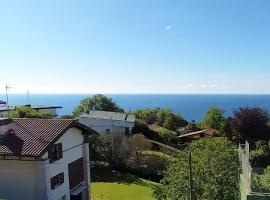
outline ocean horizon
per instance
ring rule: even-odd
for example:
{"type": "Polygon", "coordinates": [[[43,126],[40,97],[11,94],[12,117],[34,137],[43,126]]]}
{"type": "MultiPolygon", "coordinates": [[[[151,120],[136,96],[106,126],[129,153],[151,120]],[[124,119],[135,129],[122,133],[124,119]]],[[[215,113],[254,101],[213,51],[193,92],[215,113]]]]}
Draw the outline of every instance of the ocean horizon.
{"type": "MultiPolygon", "coordinates": [[[[159,108],[171,108],[174,112],[179,114],[189,121],[193,120],[198,121],[202,120],[208,109],[212,107],[218,107],[224,110],[226,116],[232,116],[234,110],[239,108],[248,106],[251,107],[258,106],[270,112],[270,94],[104,94],[111,98],[120,106],[125,109],[126,112],[137,109],[161,107],[159,108]]],[[[62,106],[63,108],[58,110],[58,115],[64,115],[71,114],[72,112],[79,103],[84,98],[93,96],[95,94],[29,94],[29,103],[35,105],[47,105],[62,106]]],[[[27,94],[9,94],[9,105],[24,105],[28,104],[27,98],[27,94]]],[[[6,101],[6,94],[0,94],[0,100],[6,101]]]]}

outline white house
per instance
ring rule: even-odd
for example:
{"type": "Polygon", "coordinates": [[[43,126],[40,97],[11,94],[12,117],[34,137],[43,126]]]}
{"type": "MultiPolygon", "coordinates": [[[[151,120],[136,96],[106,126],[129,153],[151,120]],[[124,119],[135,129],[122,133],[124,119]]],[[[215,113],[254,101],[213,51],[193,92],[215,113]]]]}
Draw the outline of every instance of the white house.
{"type": "Polygon", "coordinates": [[[75,120],[57,119],[0,119],[0,199],[17,200],[25,199],[30,200],[89,200],[90,173],[89,154],[89,144],[84,142],[84,136],[96,132],[75,120]]]}
{"type": "Polygon", "coordinates": [[[50,113],[53,117],[57,117],[58,116],[57,111],[57,109],[62,108],[61,106],[42,105],[24,105],[8,106],[5,104],[6,103],[0,100],[0,118],[7,118],[8,116],[8,112],[15,109],[16,107],[27,106],[32,108],[38,111],[45,112],[46,112],[50,113]],[[4,103],[1,103],[2,102],[4,103]]]}
{"type": "Polygon", "coordinates": [[[101,111],[94,111],[92,110],[88,112],[90,113],[80,115],[78,118],[79,122],[89,127],[90,127],[99,133],[103,134],[104,133],[121,133],[130,134],[134,126],[135,122],[135,116],[133,115],[122,113],[115,112],[101,111]]]}

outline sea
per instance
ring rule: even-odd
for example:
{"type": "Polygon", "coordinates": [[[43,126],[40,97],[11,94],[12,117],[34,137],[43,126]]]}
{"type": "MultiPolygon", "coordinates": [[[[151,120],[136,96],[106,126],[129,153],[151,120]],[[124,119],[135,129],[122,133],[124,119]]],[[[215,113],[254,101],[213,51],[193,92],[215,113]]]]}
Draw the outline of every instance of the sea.
{"type": "MultiPolygon", "coordinates": [[[[201,94],[108,94],[107,96],[112,98],[117,104],[128,112],[137,109],[161,107],[159,108],[169,108],[182,116],[189,121],[193,120],[197,121],[201,121],[209,108],[214,107],[218,107],[224,110],[226,116],[232,116],[234,111],[240,107],[253,107],[258,106],[270,112],[270,94],[253,95],[249,94],[241,94],[237,95],[233,94],[230,95],[226,94],[219,95],[207,94],[209,95],[201,94]]],[[[30,94],[28,99],[30,104],[35,105],[55,105],[64,107],[58,110],[58,115],[64,115],[71,114],[75,107],[79,105],[80,101],[84,98],[93,96],[93,94],[30,94]]],[[[9,105],[21,105],[28,104],[27,95],[25,94],[9,94],[9,105]]],[[[0,100],[6,101],[6,97],[4,94],[0,94],[0,100]]]]}

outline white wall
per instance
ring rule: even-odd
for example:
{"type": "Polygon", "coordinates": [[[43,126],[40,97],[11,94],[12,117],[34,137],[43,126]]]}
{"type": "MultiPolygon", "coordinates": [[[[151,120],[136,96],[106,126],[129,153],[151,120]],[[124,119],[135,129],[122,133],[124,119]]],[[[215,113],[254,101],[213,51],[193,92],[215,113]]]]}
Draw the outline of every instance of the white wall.
{"type": "Polygon", "coordinates": [[[111,133],[125,133],[125,127],[128,127],[129,129],[130,134],[134,125],[134,123],[124,121],[101,119],[95,119],[87,117],[79,117],[79,122],[82,123],[98,132],[98,133],[102,134],[106,132],[106,129],[110,129],[111,131],[111,133]]]}
{"type": "MultiPolygon", "coordinates": [[[[50,164],[49,161],[45,161],[46,180],[48,199],[55,200],[53,199],[58,199],[65,195],[66,195],[66,199],[69,200],[70,191],[69,188],[68,167],[68,164],[78,159],[83,157],[82,146],[84,138],[83,137],[80,130],[76,128],[71,128],[55,143],[62,143],[63,153],[63,158],[54,162],[50,164]],[[60,186],[56,188],[53,190],[51,190],[51,186],[50,179],[56,175],[61,173],[64,172],[64,183],[60,186]]],[[[48,155],[48,154],[47,153],[42,157],[47,159],[48,155]]]]}
{"type": "Polygon", "coordinates": [[[23,199],[32,200],[43,199],[47,199],[46,195],[45,180],[45,172],[43,166],[43,162],[37,161],[31,161],[9,160],[0,160],[0,198],[5,198],[9,200],[19,200],[23,199]]]}

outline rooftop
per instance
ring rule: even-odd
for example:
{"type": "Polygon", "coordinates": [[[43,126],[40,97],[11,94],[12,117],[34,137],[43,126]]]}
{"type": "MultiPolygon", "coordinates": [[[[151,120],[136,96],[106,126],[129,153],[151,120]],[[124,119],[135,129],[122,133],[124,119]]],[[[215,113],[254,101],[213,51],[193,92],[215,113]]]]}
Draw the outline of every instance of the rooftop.
{"type": "Polygon", "coordinates": [[[77,120],[63,119],[38,119],[22,118],[20,119],[0,119],[0,130],[4,125],[7,132],[5,136],[0,138],[0,155],[9,155],[28,156],[32,156],[37,157],[43,155],[46,151],[48,146],[53,143],[61,137],[69,128],[76,127],[86,132],[91,133],[96,133],[93,130],[81,124],[77,120]]]}
{"type": "Polygon", "coordinates": [[[111,120],[122,121],[131,122],[135,122],[135,117],[134,115],[130,115],[125,113],[114,112],[104,111],[96,111],[91,110],[88,114],[83,114],[79,117],[86,118],[100,119],[111,120]]]}
{"type": "MultiPolygon", "coordinates": [[[[32,108],[35,109],[53,109],[62,108],[62,106],[58,106],[44,105],[18,105],[14,106],[9,106],[9,109],[8,106],[0,106],[0,111],[4,111],[16,109],[14,108],[18,107],[27,106],[32,108]]],[[[1,101],[0,103],[1,105],[1,101]]]]}
{"type": "Polygon", "coordinates": [[[0,100],[0,105],[5,105],[7,103],[4,101],[0,100]]]}
{"type": "Polygon", "coordinates": [[[206,129],[198,131],[193,132],[186,134],[180,135],[179,138],[192,137],[204,135],[205,136],[211,136],[218,132],[217,130],[210,128],[208,129],[206,129]]]}

